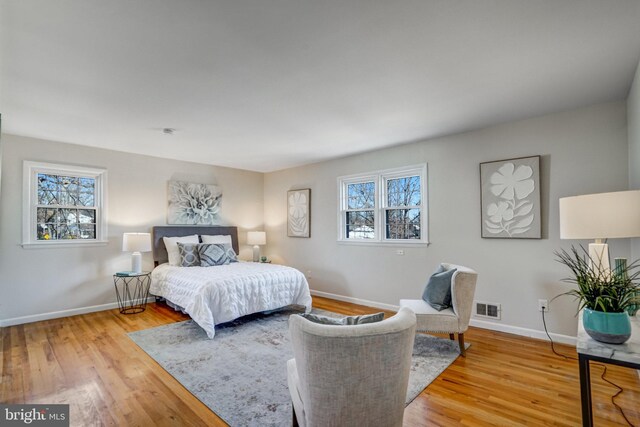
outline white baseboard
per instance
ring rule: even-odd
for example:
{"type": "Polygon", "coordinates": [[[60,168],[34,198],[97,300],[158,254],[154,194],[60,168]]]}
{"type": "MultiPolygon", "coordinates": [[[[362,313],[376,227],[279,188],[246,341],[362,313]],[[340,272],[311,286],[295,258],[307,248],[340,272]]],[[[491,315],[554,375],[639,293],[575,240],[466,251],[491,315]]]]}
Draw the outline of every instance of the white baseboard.
{"type": "MultiPolygon", "coordinates": [[[[548,337],[544,331],[526,328],[504,324],[500,324],[477,319],[470,319],[470,325],[479,328],[492,330],[502,332],[548,341],[548,337]]],[[[549,334],[552,338],[554,342],[575,346],[576,344],[576,337],[560,334],[550,332],[549,334]]]]}
{"type": "MultiPolygon", "coordinates": [[[[113,303],[77,308],[53,312],[39,314],[19,317],[0,320],[0,327],[4,327],[23,324],[52,319],[72,316],[94,312],[109,310],[118,308],[118,302],[113,302],[113,303]]],[[[155,302],[155,297],[148,297],[147,303],[155,302]]]]}
{"type": "MultiPolygon", "coordinates": [[[[544,331],[497,323],[476,319],[471,319],[470,325],[474,327],[508,333],[548,341],[546,334],[544,331]]],[[[398,311],[399,306],[382,303],[351,297],[314,290],[311,290],[311,294],[314,295],[351,303],[377,308],[393,311],[398,311]]],[[[553,333],[549,334],[555,342],[576,346],[576,337],[553,333]]]]}
{"type": "Polygon", "coordinates": [[[393,311],[398,311],[400,306],[387,304],[356,298],[314,290],[311,290],[310,293],[314,295],[327,298],[356,304],[361,305],[393,311]]]}

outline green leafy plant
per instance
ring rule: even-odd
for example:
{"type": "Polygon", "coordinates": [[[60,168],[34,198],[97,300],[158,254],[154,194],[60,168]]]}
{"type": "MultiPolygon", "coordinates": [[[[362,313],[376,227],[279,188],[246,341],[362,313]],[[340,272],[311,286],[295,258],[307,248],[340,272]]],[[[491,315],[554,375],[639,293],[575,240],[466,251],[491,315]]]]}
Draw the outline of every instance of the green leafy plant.
{"type": "Polygon", "coordinates": [[[590,257],[588,251],[581,245],[579,250],[572,246],[570,253],[564,250],[554,252],[558,262],[568,267],[574,276],[562,280],[567,283],[575,284],[576,288],[560,295],[568,295],[573,296],[581,302],[578,311],[585,307],[596,311],[617,313],[622,312],[632,305],[639,303],[637,294],[640,290],[637,283],[640,276],[640,263],[636,261],[620,270],[613,271],[603,268],[600,262],[597,262],[590,257]]]}

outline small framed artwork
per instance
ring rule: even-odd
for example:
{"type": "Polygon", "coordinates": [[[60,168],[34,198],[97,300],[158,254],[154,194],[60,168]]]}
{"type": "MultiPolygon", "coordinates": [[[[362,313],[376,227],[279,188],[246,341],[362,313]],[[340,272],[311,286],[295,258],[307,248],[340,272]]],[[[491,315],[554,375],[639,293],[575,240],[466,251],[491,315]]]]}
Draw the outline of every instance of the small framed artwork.
{"type": "Polygon", "coordinates": [[[301,189],[299,190],[290,190],[287,194],[287,235],[290,237],[297,237],[310,238],[310,189],[301,189]]]}
{"type": "Polygon", "coordinates": [[[525,239],[541,239],[540,176],[540,156],[532,156],[519,158],[480,163],[481,201],[481,237],[486,238],[525,239]]]}

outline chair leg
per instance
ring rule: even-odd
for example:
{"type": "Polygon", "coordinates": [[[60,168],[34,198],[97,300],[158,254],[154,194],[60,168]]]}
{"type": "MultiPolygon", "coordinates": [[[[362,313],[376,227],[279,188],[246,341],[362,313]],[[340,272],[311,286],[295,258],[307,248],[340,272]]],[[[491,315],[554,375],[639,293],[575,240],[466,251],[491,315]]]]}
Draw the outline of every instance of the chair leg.
{"type": "Polygon", "coordinates": [[[449,336],[450,340],[453,341],[454,341],[454,333],[450,333],[449,336]]]}
{"type": "Polygon", "coordinates": [[[460,354],[464,357],[466,357],[465,347],[464,340],[464,334],[462,333],[458,333],[458,339],[460,350],[460,354]]]}
{"type": "Polygon", "coordinates": [[[299,425],[296,414],[295,409],[292,403],[292,427],[299,427],[299,425]]]}

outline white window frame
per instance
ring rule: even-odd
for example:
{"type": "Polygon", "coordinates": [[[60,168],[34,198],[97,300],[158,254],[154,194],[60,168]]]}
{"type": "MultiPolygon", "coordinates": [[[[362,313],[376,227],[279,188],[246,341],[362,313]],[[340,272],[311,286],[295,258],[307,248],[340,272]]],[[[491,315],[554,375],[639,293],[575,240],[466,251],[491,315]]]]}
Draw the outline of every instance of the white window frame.
{"type": "Polygon", "coordinates": [[[381,170],[377,171],[338,177],[337,181],[338,189],[338,235],[337,239],[339,243],[344,243],[362,245],[428,245],[428,205],[427,164],[419,164],[405,167],[381,170]],[[421,239],[389,239],[385,237],[386,210],[397,208],[387,206],[387,180],[411,176],[420,176],[421,206],[409,206],[405,208],[421,208],[420,223],[421,239]],[[375,185],[375,205],[373,209],[363,209],[374,211],[374,238],[370,239],[346,238],[346,211],[354,211],[348,209],[347,190],[349,184],[368,182],[372,181],[375,185]]]}
{"type": "Polygon", "coordinates": [[[107,199],[106,195],[107,181],[107,169],[29,161],[23,161],[23,219],[22,248],[40,248],[107,245],[108,241],[107,236],[107,199]],[[38,240],[36,231],[37,223],[37,206],[38,202],[37,191],[37,176],[40,173],[80,177],[89,177],[95,179],[95,190],[96,226],[96,239],[45,240],[38,240]]]}

